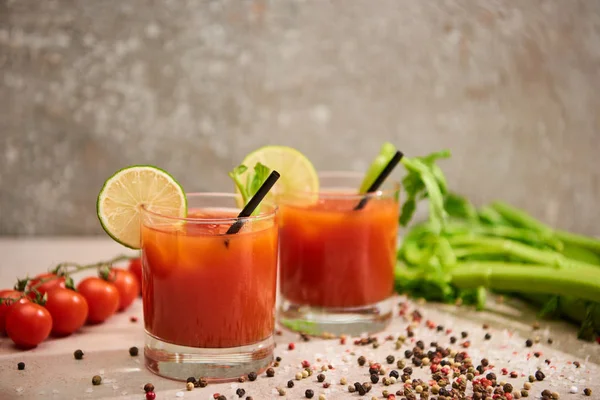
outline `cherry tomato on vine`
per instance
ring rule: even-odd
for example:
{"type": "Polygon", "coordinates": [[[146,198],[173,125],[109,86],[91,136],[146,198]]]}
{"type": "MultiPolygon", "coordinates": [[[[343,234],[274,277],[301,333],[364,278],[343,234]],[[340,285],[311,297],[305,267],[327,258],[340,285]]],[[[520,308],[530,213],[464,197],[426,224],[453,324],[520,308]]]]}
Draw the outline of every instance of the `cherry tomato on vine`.
{"type": "MultiPolygon", "coordinates": [[[[8,312],[17,302],[9,300],[8,304],[4,299],[0,304],[0,334],[5,334],[5,326],[6,316],[8,312]]],[[[9,299],[15,300],[20,298],[24,293],[14,290],[7,289],[0,291],[0,298],[9,299]]],[[[23,298],[19,302],[26,302],[29,301],[23,298]]]]}
{"type": "Polygon", "coordinates": [[[80,282],[76,289],[86,300],[89,308],[87,322],[92,323],[100,323],[104,321],[115,313],[119,307],[119,293],[115,285],[97,277],[88,277],[80,282]]]}
{"type": "Polygon", "coordinates": [[[22,303],[18,303],[11,307],[6,316],[6,330],[8,335],[17,346],[25,349],[32,348],[36,346],[48,337],[52,328],[52,318],[48,310],[38,304],[27,301],[22,303]]]}
{"type": "Polygon", "coordinates": [[[51,314],[53,323],[52,328],[52,334],[59,336],[64,336],[69,335],[81,328],[84,324],[88,316],[88,305],[87,301],[83,295],[70,289],[62,288],[56,288],[47,293],[47,300],[45,307],[51,314]]]}
{"type": "Polygon", "coordinates": [[[122,311],[129,307],[139,294],[140,291],[139,284],[135,275],[131,272],[127,270],[119,268],[112,268],[107,278],[107,281],[113,284],[117,289],[119,293],[119,306],[118,310],[122,311]]]}
{"type": "Polygon", "coordinates": [[[136,276],[138,282],[139,288],[139,295],[141,295],[142,283],[142,267],[141,258],[137,258],[131,259],[129,265],[128,270],[136,276]]]}
{"type": "MultiPolygon", "coordinates": [[[[28,289],[30,290],[35,287],[35,290],[41,294],[42,296],[48,292],[56,288],[65,288],[65,277],[57,277],[57,275],[53,273],[43,273],[38,275],[34,278],[29,281],[28,285],[28,289]],[[35,286],[39,284],[39,286],[35,286]]],[[[35,299],[35,293],[31,291],[28,295],[30,298],[35,299]]]]}

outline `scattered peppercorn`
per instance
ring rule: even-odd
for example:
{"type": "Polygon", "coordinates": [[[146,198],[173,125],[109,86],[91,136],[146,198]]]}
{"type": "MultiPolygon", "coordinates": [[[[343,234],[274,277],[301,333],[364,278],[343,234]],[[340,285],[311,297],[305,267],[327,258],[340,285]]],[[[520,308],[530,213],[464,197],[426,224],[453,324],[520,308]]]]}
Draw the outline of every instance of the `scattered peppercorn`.
{"type": "Polygon", "coordinates": [[[547,341],[548,344],[553,344],[553,339],[552,338],[548,338],[547,341]]]}
{"type": "Polygon", "coordinates": [[[130,318],[130,322],[134,323],[138,321],[138,318],[134,316],[131,316],[130,318]]]}
{"type": "Polygon", "coordinates": [[[468,332],[464,331],[462,333],[461,331],[461,336],[463,339],[467,337],[468,336],[468,332]]]}
{"type": "Polygon", "coordinates": [[[24,370],[25,368],[25,364],[24,362],[20,362],[17,364],[18,370],[24,370]]]}
{"type": "Polygon", "coordinates": [[[521,390],[521,396],[523,397],[527,397],[529,396],[529,392],[526,390],[521,390]]]}
{"type": "Polygon", "coordinates": [[[305,392],[305,397],[308,398],[313,398],[314,394],[313,390],[309,389],[308,388],[305,392]]]}
{"type": "Polygon", "coordinates": [[[450,342],[451,344],[455,344],[457,340],[457,338],[453,336],[450,337],[450,342]]]}
{"type": "Polygon", "coordinates": [[[154,385],[151,383],[146,383],[143,388],[146,393],[149,392],[153,392],[154,390],[154,385]]]}
{"type": "Polygon", "coordinates": [[[358,361],[359,366],[364,366],[366,362],[366,358],[363,356],[359,356],[357,361],[358,361]]]}
{"type": "Polygon", "coordinates": [[[504,383],[503,389],[505,393],[512,393],[513,389],[513,387],[510,383],[506,383],[505,385],[504,383]]]}
{"type": "Polygon", "coordinates": [[[376,374],[371,374],[370,377],[371,382],[374,383],[378,383],[379,379],[379,376],[376,374]]]}
{"type": "Polygon", "coordinates": [[[533,341],[531,339],[527,339],[525,343],[526,345],[526,347],[532,347],[533,345],[533,341]]]}
{"type": "Polygon", "coordinates": [[[186,384],[186,388],[188,391],[192,391],[194,388],[194,384],[191,382],[187,382],[186,384]]]}
{"type": "Polygon", "coordinates": [[[186,381],[186,383],[191,383],[193,384],[197,382],[195,381],[197,381],[195,377],[188,377],[186,381]]]}
{"type": "Polygon", "coordinates": [[[490,340],[492,336],[491,335],[490,333],[486,333],[484,337],[485,340],[490,340]]]}
{"type": "Polygon", "coordinates": [[[406,359],[408,359],[412,357],[413,353],[411,350],[406,350],[404,354],[406,359]]]}
{"type": "Polygon", "coordinates": [[[92,379],[92,384],[95,385],[100,385],[102,381],[102,378],[98,375],[94,375],[92,379]]]}
{"type": "Polygon", "coordinates": [[[286,394],[286,393],[285,389],[281,388],[277,388],[277,390],[280,396],[285,396],[286,394]]]}
{"type": "Polygon", "coordinates": [[[573,364],[576,368],[580,368],[580,362],[576,361],[574,361],[573,364]]]}
{"type": "Polygon", "coordinates": [[[325,375],[323,374],[318,374],[317,377],[318,382],[322,383],[322,381],[323,383],[325,379],[325,375]]]}
{"type": "Polygon", "coordinates": [[[78,349],[74,352],[74,357],[76,360],[80,360],[82,359],[84,354],[82,350],[78,349]]]}
{"type": "Polygon", "coordinates": [[[246,377],[245,376],[241,376],[238,378],[238,382],[243,383],[246,381],[246,377]]]}
{"type": "Polygon", "coordinates": [[[239,398],[242,398],[245,394],[245,390],[243,388],[239,388],[236,390],[236,394],[237,394],[239,398]]]}
{"type": "Polygon", "coordinates": [[[266,372],[267,377],[274,377],[275,375],[275,370],[271,367],[267,369],[266,372]]]}
{"type": "Polygon", "coordinates": [[[535,373],[535,376],[536,380],[541,381],[543,381],[545,377],[545,375],[541,370],[537,370],[535,373]]]}
{"type": "Polygon", "coordinates": [[[356,388],[352,385],[348,385],[348,390],[350,393],[354,393],[356,390],[356,388]]]}
{"type": "Polygon", "coordinates": [[[145,394],[146,400],[155,400],[156,396],[155,392],[146,392],[146,396],[145,394]]]}
{"type": "Polygon", "coordinates": [[[275,360],[278,362],[281,362],[282,360],[283,359],[279,356],[277,356],[275,360]]]}
{"type": "Polygon", "coordinates": [[[129,352],[130,356],[138,356],[139,351],[137,347],[134,346],[129,348],[129,352]]]}
{"type": "Polygon", "coordinates": [[[389,376],[395,378],[395,379],[399,379],[399,372],[396,370],[392,370],[391,372],[390,370],[389,376]]]}
{"type": "Polygon", "coordinates": [[[387,363],[389,364],[393,364],[395,360],[395,357],[392,355],[388,355],[386,358],[387,363]]]}
{"type": "Polygon", "coordinates": [[[326,400],[326,396],[324,394],[320,394],[318,398],[320,400],[326,400]]]}
{"type": "Polygon", "coordinates": [[[219,395],[217,398],[217,400],[227,400],[227,397],[224,395],[219,395]]]}
{"type": "Polygon", "coordinates": [[[529,375],[528,379],[530,383],[531,382],[535,382],[536,379],[534,375],[529,375]]]}
{"type": "Polygon", "coordinates": [[[257,378],[257,374],[254,372],[250,372],[248,375],[249,382],[250,381],[255,381],[257,378]]]}
{"type": "Polygon", "coordinates": [[[288,346],[288,350],[294,350],[295,348],[295,344],[293,343],[289,343],[288,346]]]}
{"type": "Polygon", "coordinates": [[[489,373],[486,375],[486,379],[491,380],[489,381],[493,381],[497,379],[496,375],[493,373],[489,373]]]}
{"type": "Polygon", "coordinates": [[[518,377],[518,373],[516,371],[512,371],[510,374],[510,377],[513,378],[513,379],[518,377]]]}
{"type": "Polygon", "coordinates": [[[593,391],[589,388],[585,388],[583,391],[584,395],[589,396],[591,396],[592,392],[593,391]]]}
{"type": "Polygon", "coordinates": [[[362,386],[366,392],[369,392],[372,388],[372,384],[368,382],[364,382],[362,385],[362,386]]]}
{"type": "Polygon", "coordinates": [[[532,386],[530,382],[525,382],[523,386],[525,390],[530,390],[532,386]]]}

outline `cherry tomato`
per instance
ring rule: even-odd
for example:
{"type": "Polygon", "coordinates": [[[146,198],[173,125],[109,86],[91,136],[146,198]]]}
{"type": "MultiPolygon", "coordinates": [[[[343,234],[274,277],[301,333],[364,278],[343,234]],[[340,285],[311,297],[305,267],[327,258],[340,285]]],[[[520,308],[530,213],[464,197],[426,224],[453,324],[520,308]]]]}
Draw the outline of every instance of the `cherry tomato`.
{"type": "Polygon", "coordinates": [[[119,306],[119,293],[116,287],[111,283],[97,277],[88,277],[80,282],[77,288],[78,292],[86,298],[89,310],[88,313],[87,322],[92,323],[101,323],[116,312],[119,306]]]}
{"type": "Polygon", "coordinates": [[[52,328],[52,318],[49,312],[44,307],[28,301],[23,303],[18,303],[11,307],[6,316],[6,330],[9,336],[17,346],[25,349],[32,348],[36,346],[48,337],[52,328]]]}
{"type": "Polygon", "coordinates": [[[119,306],[118,310],[122,311],[129,307],[139,294],[139,284],[135,275],[127,270],[119,268],[112,268],[110,272],[107,280],[113,284],[117,289],[119,293],[119,306]]]}
{"type": "Polygon", "coordinates": [[[137,258],[131,259],[129,265],[129,271],[135,275],[137,279],[139,286],[139,294],[141,297],[142,287],[142,267],[141,258],[137,258]]]}
{"type": "MultiPolygon", "coordinates": [[[[56,288],[65,288],[65,277],[57,277],[57,275],[52,273],[43,273],[38,275],[34,278],[28,283],[28,289],[30,290],[43,281],[45,281],[34,289],[42,295],[42,296],[48,292],[56,288]]],[[[28,295],[30,298],[35,299],[35,293],[31,291],[28,295]]]]}
{"type": "Polygon", "coordinates": [[[88,304],[84,296],[72,290],[63,288],[56,288],[47,293],[47,301],[45,305],[46,309],[50,312],[53,321],[52,332],[54,335],[61,336],[69,335],[83,326],[88,316],[88,304]]]}
{"type": "MultiPolygon", "coordinates": [[[[6,316],[10,308],[12,308],[17,302],[9,300],[8,304],[4,299],[0,304],[0,334],[5,334],[5,324],[6,316]]],[[[0,290],[0,298],[9,299],[13,299],[15,300],[20,298],[24,293],[14,290],[0,290]]],[[[23,298],[18,302],[27,302],[27,300],[23,298]]]]}

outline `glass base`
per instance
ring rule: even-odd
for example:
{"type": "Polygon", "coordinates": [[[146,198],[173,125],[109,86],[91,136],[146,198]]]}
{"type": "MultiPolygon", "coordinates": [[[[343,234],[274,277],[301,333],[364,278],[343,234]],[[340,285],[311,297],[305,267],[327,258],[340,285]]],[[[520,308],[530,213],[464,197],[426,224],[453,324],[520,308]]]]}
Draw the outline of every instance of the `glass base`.
{"type": "Polygon", "coordinates": [[[374,304],[357,307],[336,308],[307,306],[293,303],[282,296],[282,301],[279,310],[279,321],[281,325],[294,331],[316,336],[331,337],[338,337],[343,335],[352,336],[358,336],[362,334],[373,334],[384,330],[391,322],[394,303],[392,297],[374,304]]]}
{"type": "Polygon", "coordinates": [[[188,377],[203,378],[210,382],[220,382],[233,381],[252,372],[259,374],[265,370],[273,360],[274,340],[272,336],[260,342],[244,346],[229,348],[199,348],[175,345],[161,340],[146,332],[145,346],[144,350],[146,367],[152,372],[163,377],[185,381],[188,377]]]}

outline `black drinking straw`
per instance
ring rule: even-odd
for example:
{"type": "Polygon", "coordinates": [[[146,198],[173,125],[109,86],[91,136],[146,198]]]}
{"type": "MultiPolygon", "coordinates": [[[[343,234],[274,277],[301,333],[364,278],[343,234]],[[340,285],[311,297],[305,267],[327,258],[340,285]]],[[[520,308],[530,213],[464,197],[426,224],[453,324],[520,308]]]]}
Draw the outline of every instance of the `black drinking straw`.
{"type": "MultiPolygon", "coordinates": [[[[400,151],[396,151],[396,152],[392,159],[388,163],[379,175],[367,190],[367,193],[371,193],[377,191],[386,179],[401,160],[403,157],[403,153],[400,151]]],[[[369,200],[369,196],[364,196],[360,201],[354,208],[354,210],[359,210],[365,207],[369,200]]]]}
{"type": "Polygon", "coordinates": [[[251,216],[254,211],[279,178],[280,174],[276,171],[272,171],[271,173],[261,186],[253,197],[249,201],[241,211],[237,217],[237,221],[231,225],[226,234],[234,234],[240,231],[244,224],[244,218],[251,216]]]}

